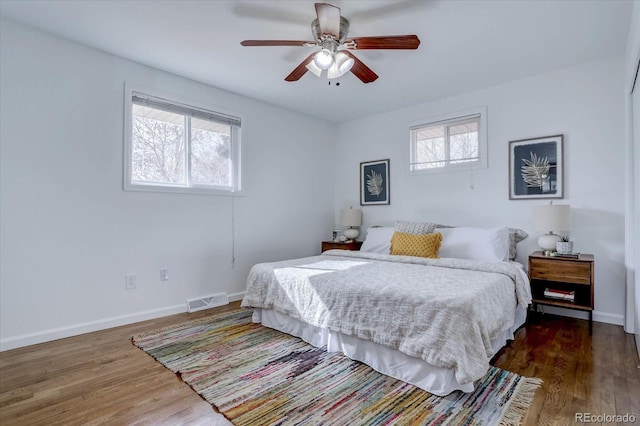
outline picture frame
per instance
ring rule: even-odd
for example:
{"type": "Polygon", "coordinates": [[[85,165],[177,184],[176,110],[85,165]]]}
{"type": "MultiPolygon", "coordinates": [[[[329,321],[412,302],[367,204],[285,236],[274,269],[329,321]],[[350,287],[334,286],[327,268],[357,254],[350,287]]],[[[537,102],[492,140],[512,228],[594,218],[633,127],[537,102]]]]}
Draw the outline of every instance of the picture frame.
{"type": "Polygon", "coordinates": [[[534,138],[509,141],[509,200],[534,199],[564,199],[563,168],[563,134],[534,138]]]}
{"type": "Polygon", "coordinates": [[[389,159],[382,160],[363,162],[360,163],[360,205],[390,205],[389,159]]]}

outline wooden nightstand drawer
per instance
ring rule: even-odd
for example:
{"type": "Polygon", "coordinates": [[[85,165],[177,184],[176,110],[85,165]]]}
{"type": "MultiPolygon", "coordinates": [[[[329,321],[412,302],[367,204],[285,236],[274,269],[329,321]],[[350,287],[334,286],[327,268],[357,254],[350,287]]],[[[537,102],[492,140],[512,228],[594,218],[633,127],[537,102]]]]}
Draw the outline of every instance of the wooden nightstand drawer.
{"type": "Polygon", "coordinates": [[[362,245],[361,241],[344,242],[322,241],[321,248],[322,252],[333,249],[340,249],[345,250],[358,251],[362,245]]]}
{"type": "Polygon", "coordinates": [[[560,262],[556,260],[548,259],[532,258],[530,263],[531,279],[539,279],[549,281],[555,281],[591,285],[591,262],[570,261],[560,262]]]}

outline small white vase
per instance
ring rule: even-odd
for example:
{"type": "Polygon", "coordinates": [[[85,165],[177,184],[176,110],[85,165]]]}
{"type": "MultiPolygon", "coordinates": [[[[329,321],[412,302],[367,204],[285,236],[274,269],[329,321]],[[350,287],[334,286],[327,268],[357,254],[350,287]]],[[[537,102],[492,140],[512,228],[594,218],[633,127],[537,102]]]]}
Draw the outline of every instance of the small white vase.
{"type": "Polygon", "coordinates": [[[573,251],[573,242],[569,241],[570,242],[566,242],[558,241],[560,242],[556,242],[556,251],[560,254],[571,254],[573,251]]]}

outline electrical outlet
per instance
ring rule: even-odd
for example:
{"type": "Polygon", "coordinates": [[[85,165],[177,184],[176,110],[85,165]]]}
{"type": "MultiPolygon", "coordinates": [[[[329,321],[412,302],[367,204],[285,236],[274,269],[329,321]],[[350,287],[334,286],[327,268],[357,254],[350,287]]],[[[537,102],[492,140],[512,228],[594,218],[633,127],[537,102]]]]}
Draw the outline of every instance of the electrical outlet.
{"type": "Polygon", "coordinates": [[[163,281],[167,281],[169,280],[169,276],[168,269],[161,269],[160,272],[160,280],[163,281]]]}
{"type": "Polygon", "coordinates": [[[126,274],[125,277],[125,288],[128,289],[135,289],[137,286],[137,278],[136,274],[126,274]]]}

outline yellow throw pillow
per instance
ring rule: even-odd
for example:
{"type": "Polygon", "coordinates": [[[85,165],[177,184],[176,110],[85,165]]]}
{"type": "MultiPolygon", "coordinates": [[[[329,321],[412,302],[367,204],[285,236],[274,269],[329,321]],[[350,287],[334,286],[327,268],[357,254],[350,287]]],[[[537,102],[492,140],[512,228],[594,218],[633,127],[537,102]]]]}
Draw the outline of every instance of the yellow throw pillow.
{"type": "Polygon", "coordinates": [[[390,254],[395,255],[401,255],[431,258],[439,258],[438,253],[442,239],[442,234],[438,233],[425,234],[417,235],[398,232],[395,232],[392,237],[390,254]]]}

